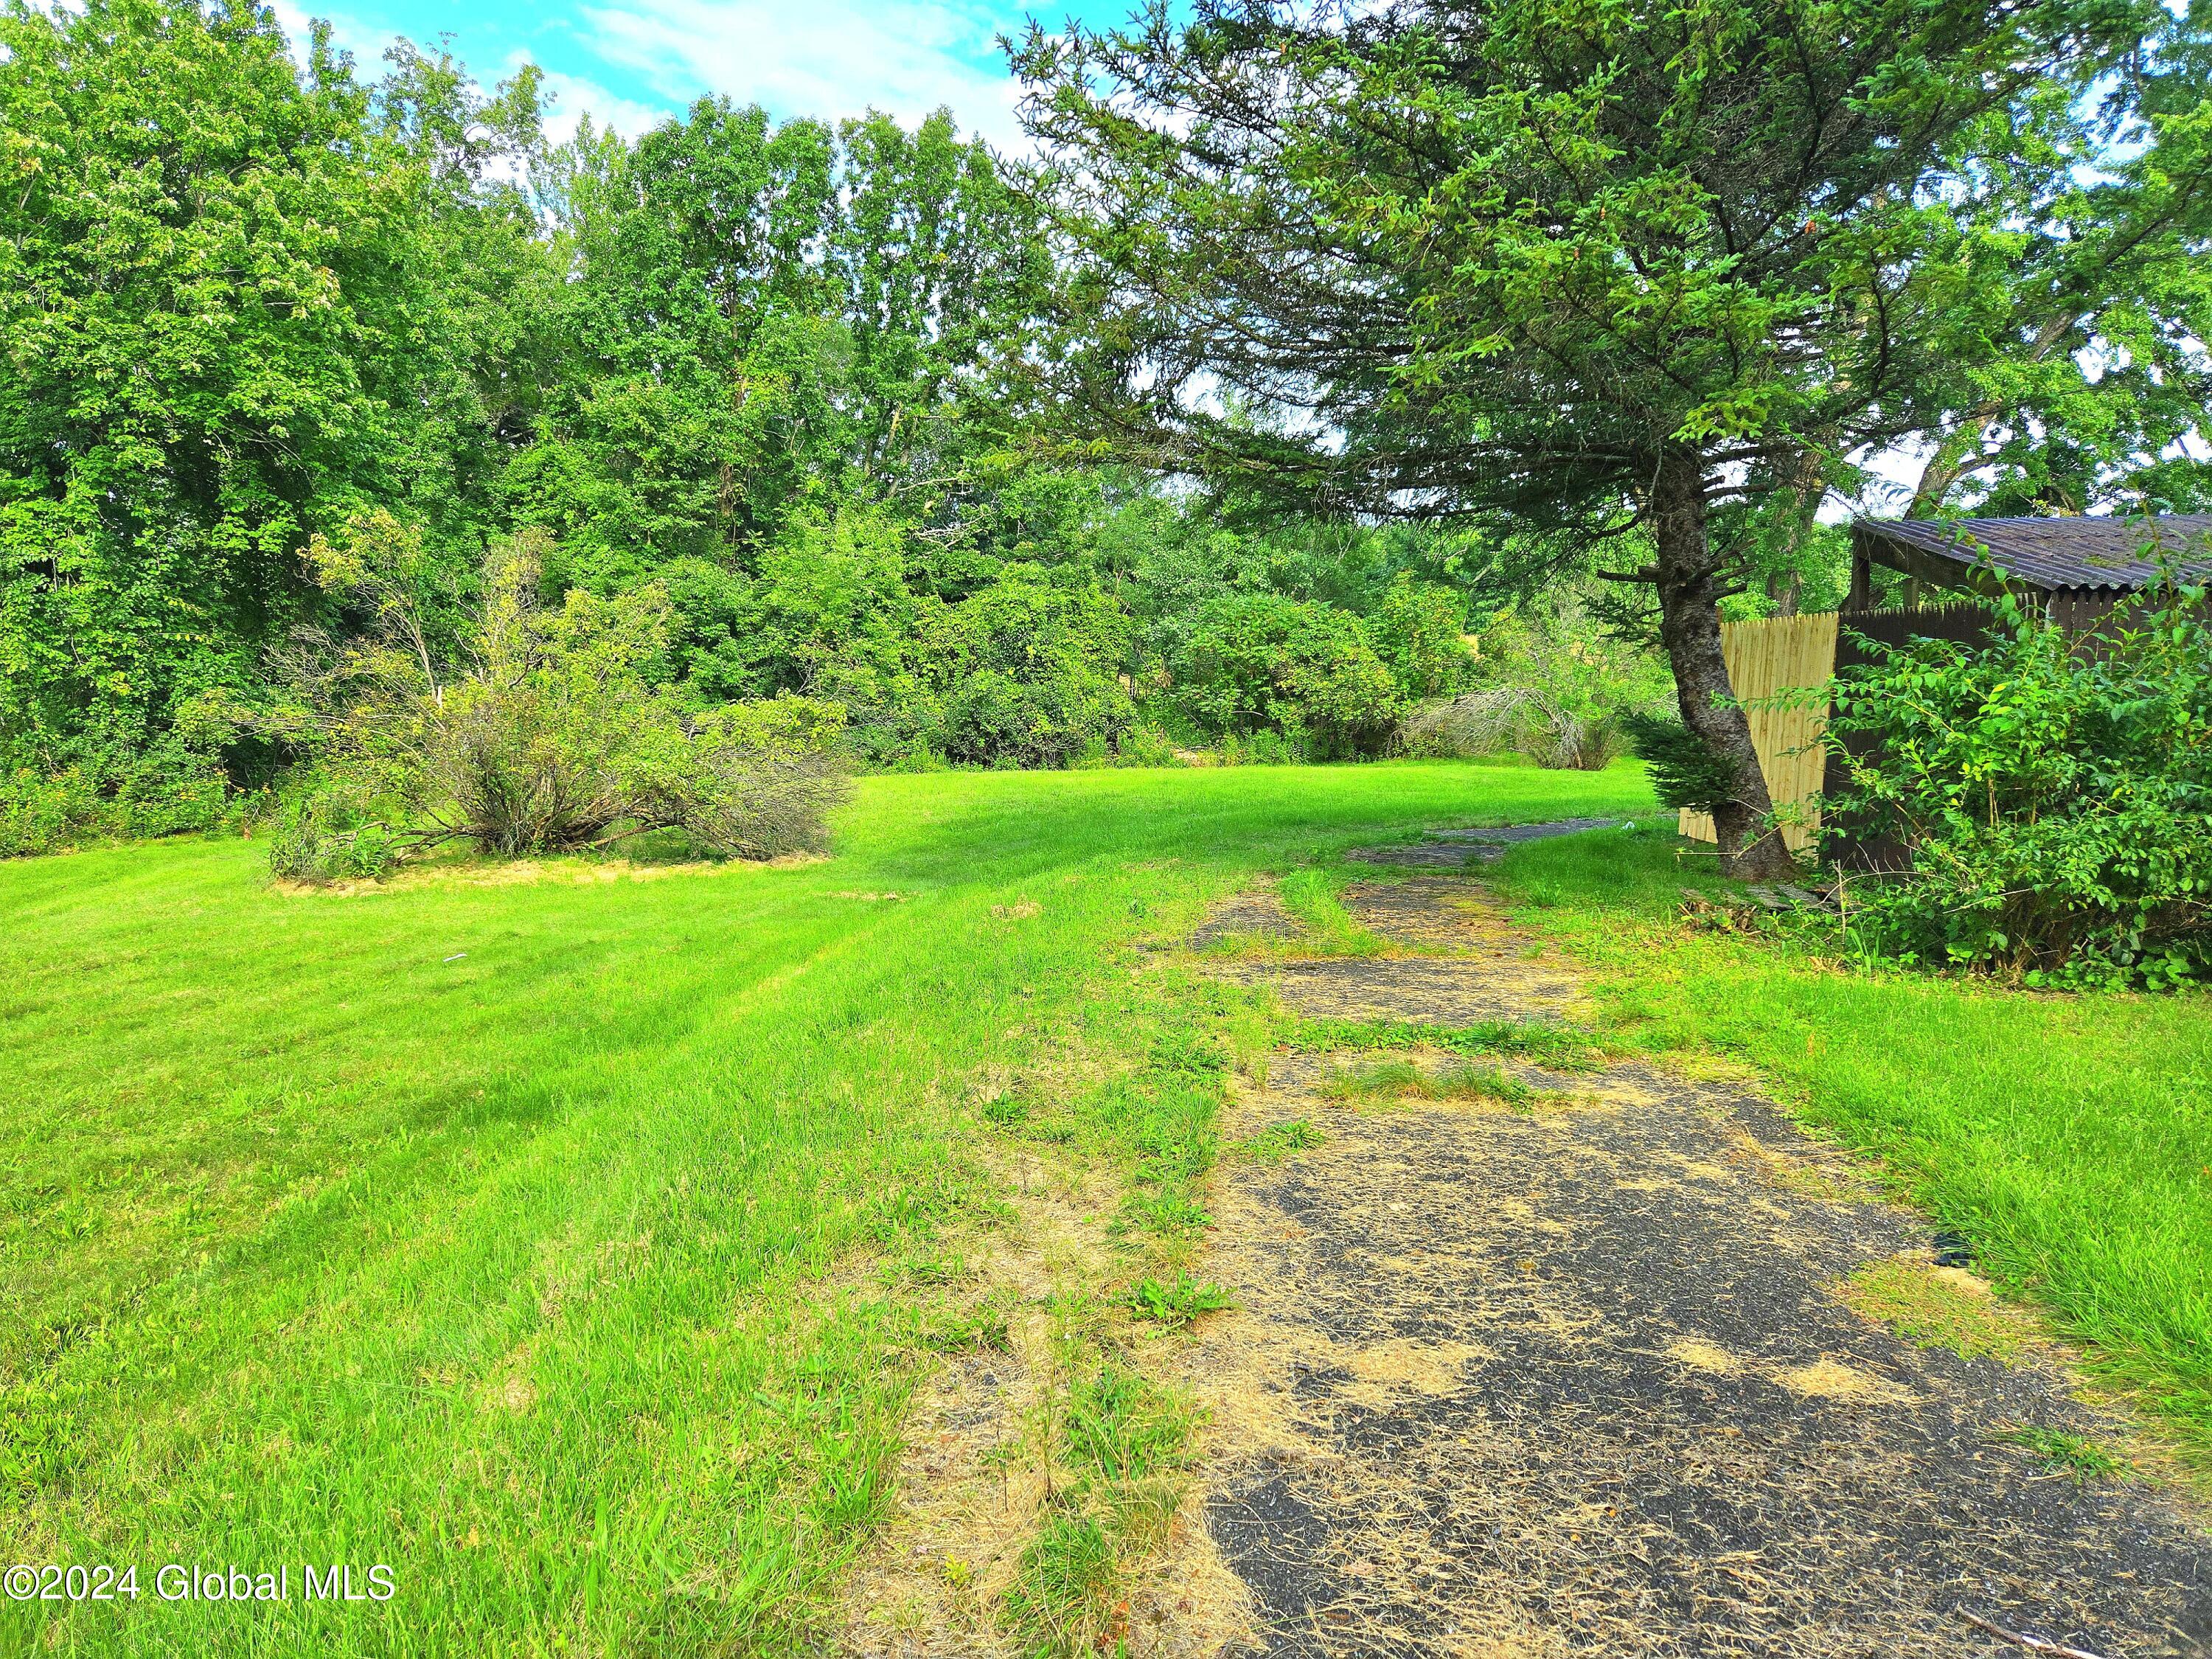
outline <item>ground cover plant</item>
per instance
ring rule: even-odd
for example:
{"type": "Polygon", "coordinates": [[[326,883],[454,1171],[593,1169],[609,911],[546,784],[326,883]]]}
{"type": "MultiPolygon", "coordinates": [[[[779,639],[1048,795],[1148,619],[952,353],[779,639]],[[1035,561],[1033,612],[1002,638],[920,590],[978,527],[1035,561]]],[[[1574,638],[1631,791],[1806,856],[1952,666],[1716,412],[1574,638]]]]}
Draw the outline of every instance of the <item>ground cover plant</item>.
{"type": "Polygon", "coordinates": [[[1971,1243],[1976,1270],[2045,1310],[2066,1334],[2086,1345],[2101,1374],[2154,1405],[2199,1462],[2212,1463],[2212,1263],[2202,1244],[2212,1231],[2212,1015],[2203,994],[2050,995],[1843,963],[1839,940],[1821,950],[1800,937],[1753,938],[1687,929],[1676,919],[1683,884],[1710,881],[1709,864],[1663,835],[1601,831],[1513,849],[1496,869],[1496,879],[1539,927],[1565,941],[1594,970],[1611,1019],[1607,1040],[1724,1056],[1753,1066],[1808,1120],[1846,1145],[1878,1155],[1902,1192],[1971,1243]]]}
{"type": "MultiPolygon", "coordinates": [[[[1426,763],[1358,767],[939,775],[863,779],[827,863],[635,871],[575,860],[397,883],[357,896],[273,892],[256,842],[183,839],[0,866],[0,1536],[8,1560],[295,1563],[389,1562],[398,1587],[389,1604],[4,1606],[4,1644],[86,1655],[801,1651],[885,1503],[902,1406],[933,1344],[988,1340],[988,1326],[941,1308],[936,1274],[823,1276],[841,1261],[934,1258],[945,1230],[987,1222],[1001,1197],[977,1148],[1017,1135],[1040,1156],[1091,1152],[1119,1172],[1131,1250],[1192,1236],[1222,1062],[1200,1006],[1149,988],[1127,947],[1185,933],[1211,895],[1321,850],[1449,821],[1523,821],[1648,805],[1638,775],[1426,763]],[[1089,1054],[1096,1081],[1058,1103],[979,1081],[1027,1074],[1072,1042],[1089,1054]]],[[[1132,1255],[1129,1273],[1174,1283],[1173,1258],[1132,1255]]]]}

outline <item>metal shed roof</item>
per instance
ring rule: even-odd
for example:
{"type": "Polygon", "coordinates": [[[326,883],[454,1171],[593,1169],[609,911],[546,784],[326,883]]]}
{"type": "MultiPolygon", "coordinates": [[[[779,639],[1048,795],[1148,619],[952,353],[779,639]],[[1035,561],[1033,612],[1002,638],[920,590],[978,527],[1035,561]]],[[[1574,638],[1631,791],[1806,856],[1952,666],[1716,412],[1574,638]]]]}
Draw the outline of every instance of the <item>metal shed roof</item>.
{"type": "Polygon", "coordinates": [[[1956,566],[1963,576],[1985,547],[1991,562],[2008,577],[2047,592],[2068,589],[2137,590],[2158,580],[2159,566],[2145,554],[2154,544],[2172,556],[2178,573],[2199,578],[2212,574],[2212,513],[2124,519],[2091,516],[1906,520],[1856,520],[1853,532],[1874,540],[1898,543],[1956,566]]]}

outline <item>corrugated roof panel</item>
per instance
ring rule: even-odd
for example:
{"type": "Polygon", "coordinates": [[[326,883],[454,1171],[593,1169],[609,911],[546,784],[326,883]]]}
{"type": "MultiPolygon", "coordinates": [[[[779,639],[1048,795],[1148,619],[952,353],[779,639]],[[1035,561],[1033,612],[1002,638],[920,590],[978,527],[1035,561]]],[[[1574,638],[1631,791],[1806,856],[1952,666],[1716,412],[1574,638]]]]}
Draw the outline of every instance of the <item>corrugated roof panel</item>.
{"type": "Polygon", "coordinates": [[[2178,574],[2194,578],[2212,575],[2212,513],[2124,519],[2091,516],[1907,520],[1857,520],[1858,528],[1971,567],[1981,548],[2002,572],[2041,588],[2138,589],[2158,580],[2159,566],[2147,553],[2161,549],[2173,559],[2178,574]]]}

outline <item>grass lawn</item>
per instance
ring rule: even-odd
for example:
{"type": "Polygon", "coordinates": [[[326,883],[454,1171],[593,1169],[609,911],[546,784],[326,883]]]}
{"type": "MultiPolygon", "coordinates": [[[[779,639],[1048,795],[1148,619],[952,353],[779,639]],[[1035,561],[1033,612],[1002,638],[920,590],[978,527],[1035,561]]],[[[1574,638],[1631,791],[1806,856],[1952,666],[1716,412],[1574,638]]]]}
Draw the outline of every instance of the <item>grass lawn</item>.
{"type": "MultiPolygon", "coordinates": [[[[1443,822],[1500,822],[1649,809],[1641,778],[1449,763],[1365,767],[880,778],[864,782],[830,862],[595,879],[574,864],[532,883],[437,882],[345,897],[272,891],[254,844],[179,842],[0,866],[0,1562],[136,1565],[139,1597],[84,1605],[0,1602],[0,1649],[88,1653],[482,1655],[803,1651],[821,1637],[840,1575],[884,1511],[903,1405],[955,1316],[930,1266],[939,1239],[1006,1213],[989,1151],[1015,1132],[994,1089],[1032,1068],[1060,1066],[1085,1094],[1068,1123],[1027,1123],[1025,1146],[1099,1163],[1141,1213],[1176,1216],[1212,1155],[1218,1073],[1188,1062],[1235,1015],[1172,973],[1132,974],[1139,943],[1182,936],[1209,898],[1262,870],[1289,872],[1284,896],[1342,948],[1370,948],[1332,905],[1329,850],[1443,822]],[[165,1564],[290,1572],[288,1601],[161,1601],[152,1575],[165,1564]],[[388,1565],[389,1602],[307,1601],[305,1567],[388,1565]]],[[[1607,832],[1516,849],[1497,874],[1530,915],[1593,963],[1620,1040],[1721,1051],[1756,1066],[1816,1122],[1882,1156],[1935,1213],[1968,1232],[1994,1276],[2047,1305],[2205,1449],[2212,1433],[2212,1010],[2204,999],[2056,998],[1833,970],[1794,950],[1680,928],[1672,837],[1607,832]]]]}
{"type": "Polygon", "coordinates": [[[0,1563],[137,1565],[137,1600],[0,1605],[0,1647],[93,1653],[444,1655],[793,1650],[805,1646],[839,1571],[882,1511],[903,1404],[941,1316],[923,1275],[844,1269],[924,1254],[939,1228],[992,1212],[977,1079],[1073,1048],[1097,1060],[1093,1125],[1133,1179],[1188,1178],[1211,1156],[1207,1086],[1121,1087],[1195,1017],[1130,975],[1131,946],[1184,931],[1210,896],[1261,869],[1425,823],[1519,821],[1648,806],[1640,777],[1445,763],[1376,767],[924,776],[865,781],[828,863],[594,882],[419,885],[358,896],[284,896],[268,886],[258,845],[181,841],[0,866],[0,1563]],[[291,1573],[287,1601],[161,1601],[153,1576],[166,1564],[291,1573]],[[388,1565],[389,1602],[307,1601],[304,1567],[388,1565]]]}
{"type": "Polygon", "coordinates": [[[1601,833],[1516,848],[1495,872],[1532,922],[1565,939],[1598,970],[1609,1014],[1636,1042],[1719,1052],[1748,1063],[1806,1118],[1843,1143],[1881,1155],[1905,1193],[1974,1245],[1981,1272],[2050,1310],[2059,1327],[2089,1346],[2102,1373],[2165,1414],[2188,1461],[2212,1471],[2212,996],[2044,995],[1887,972],[1849,974],[1819,958],[1817,940],[1798,949],[1686,930],[1673,918],[1685,880],[1671,836],[1601,833]]]}

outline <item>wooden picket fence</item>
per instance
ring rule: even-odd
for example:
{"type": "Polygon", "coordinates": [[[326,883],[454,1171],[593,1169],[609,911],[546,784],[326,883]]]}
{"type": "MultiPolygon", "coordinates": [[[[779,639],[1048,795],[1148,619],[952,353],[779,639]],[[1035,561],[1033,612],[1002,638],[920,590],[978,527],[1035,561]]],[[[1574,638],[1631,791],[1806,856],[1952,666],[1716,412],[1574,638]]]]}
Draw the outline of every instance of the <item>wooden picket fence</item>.
{"type": "MultiPolygon", "coordinates": [[[[1735,697],[1745,705],[1753,738],[1773,801],[1782,811],[1782,834],[1792,851],[1803,852],[1815,842],[1826,757],[1824,739],[1830,704],[1828,690],[1836,666],[1838,617],[1834,611],[1730,623],[1722,625],[1723,654],[1735,697]]],[[[1683,810],[1679,830],[1685,837],[1713,842],[1717,835],[1709,815],[1683,810]]]]}

